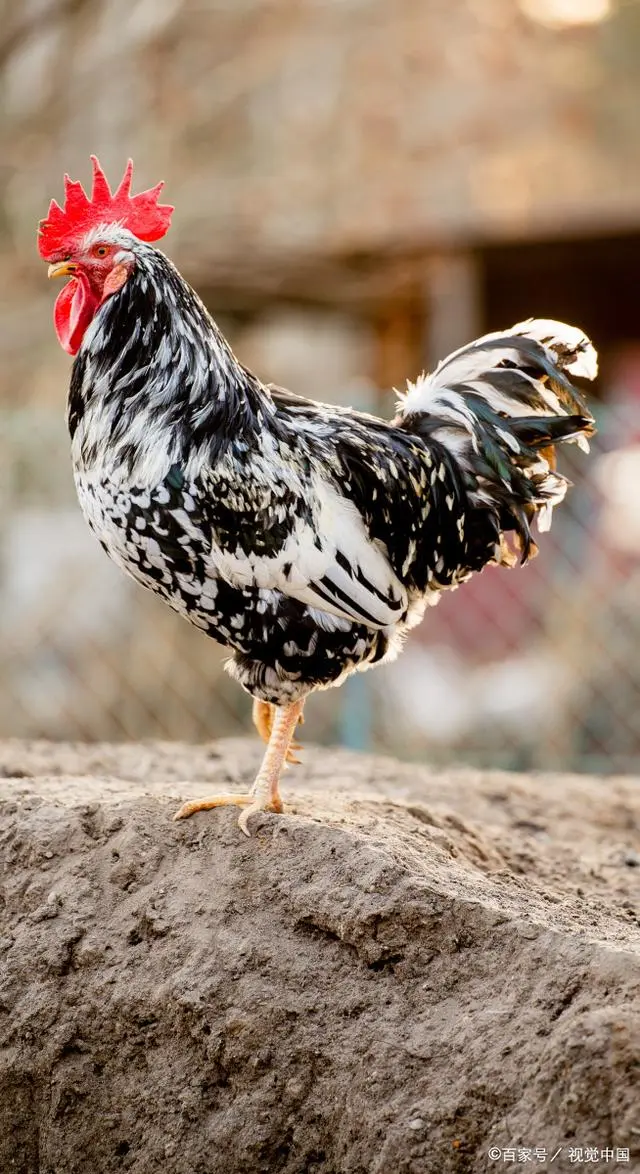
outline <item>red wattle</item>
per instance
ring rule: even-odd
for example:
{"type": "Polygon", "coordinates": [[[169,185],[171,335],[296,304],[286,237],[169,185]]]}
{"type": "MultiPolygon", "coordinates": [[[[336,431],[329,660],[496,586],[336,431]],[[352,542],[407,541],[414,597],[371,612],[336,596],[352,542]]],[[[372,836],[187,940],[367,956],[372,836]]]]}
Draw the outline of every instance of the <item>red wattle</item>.
{"type": "Polygon", "coordinates": [[[75,355],[79,350],[83,336],[96,311],[98,304],[86,282],[73,277],[62,290],[56,300],[54,310],[54,322],[57,335],[62,347],[71,355],[75,355]]]}

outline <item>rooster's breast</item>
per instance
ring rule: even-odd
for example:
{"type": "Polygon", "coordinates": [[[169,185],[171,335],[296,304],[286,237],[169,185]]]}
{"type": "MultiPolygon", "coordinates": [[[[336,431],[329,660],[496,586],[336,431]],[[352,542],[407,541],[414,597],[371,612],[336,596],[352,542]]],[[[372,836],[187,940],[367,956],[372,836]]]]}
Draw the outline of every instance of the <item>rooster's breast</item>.
{"type": "Polygon", "coordinates": [[[218,640],[243,650],[247,645],[249,632],[242,632],[248,617],[243,591],[220,582],[210,557],[211,538],[192,515],[190,498],[165,482],[154,488],[123,485],[97,473],[77,470],[75,476],[78,498],[86,521],[109,557],[132,578],[161,597],[194,625],[212,635],[218,640]]]}

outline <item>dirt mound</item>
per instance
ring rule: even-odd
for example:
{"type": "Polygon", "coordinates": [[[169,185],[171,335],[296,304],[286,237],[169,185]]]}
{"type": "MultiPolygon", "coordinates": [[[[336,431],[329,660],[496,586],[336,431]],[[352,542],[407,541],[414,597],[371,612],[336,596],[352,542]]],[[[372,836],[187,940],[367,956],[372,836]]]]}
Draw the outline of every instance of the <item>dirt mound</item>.
{"type": "Polygon", "coordinates": [[[513,1153],[520,1168],[538,1168],[561,1147],[554,1170],[582,1169],[579,1147],[613,1153],[595,1169],[640,1169],[640,924],[638,920],[640,793],[638,781],[516,776],[460,771],[444,774],[386,760],[308,749],[304,767],[288,773],[285,789],[295,815],[257,817],[251,841],[240,834],[230,808],[173,824],[176,801],[251,778],[260,752],[255,744],[231,741],[197,748],[163,745],[91,748],[6,742],[0,749],[2,897],[0,932],[0,1171],[18,1174],[94,1174],[125,1169],[139,1174],[229,1174],[322,1171],[340,1174],[422,1174],[503,1169],[513,1153]]]}

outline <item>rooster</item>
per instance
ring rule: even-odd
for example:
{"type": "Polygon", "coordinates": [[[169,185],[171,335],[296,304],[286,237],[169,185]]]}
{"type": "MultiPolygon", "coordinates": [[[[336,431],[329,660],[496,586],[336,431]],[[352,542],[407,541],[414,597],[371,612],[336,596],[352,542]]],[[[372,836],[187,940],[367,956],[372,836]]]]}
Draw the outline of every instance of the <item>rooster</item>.
{"type": "Polygon", "coordinates": [[[536,551],[530,525],[546,530],[569,484],[555,469],[555,445],[568,440],[587,448],[594,421],[567,376],[596,376],[596,351],[581,330],[553,321],[531,320],[478,339],[444,359],[433,373],[408,384],[391,423],[357,411],[317,403],[263,382],[239,362],[198,296],[154,243],[167,233],[173,208],[158,202],[163,184],[132,196],[132,161],[114,193],[94,156],[92,194],[65,175],[65,207],[53,201],[39,229],[39,250],[51,277],[70,278],[55,301],[54,322],[60,345],[74,357],[67,409],[74,477],[83,514],[106,552],[121,568],[197,627],[232,651],[226,669],[253,698],[253,720],[267,747],[256,780],[246,793],[223,793],[182,805],[175,818],[223,805],[241,806],[239,824],[247,836],[253,812],[283,810],[278,784],[285,762],[297,761],[295,735],[307,695],[397,656],[409,630],[420,622],[427,606],[489,564],[525,563],[536,551]]]}

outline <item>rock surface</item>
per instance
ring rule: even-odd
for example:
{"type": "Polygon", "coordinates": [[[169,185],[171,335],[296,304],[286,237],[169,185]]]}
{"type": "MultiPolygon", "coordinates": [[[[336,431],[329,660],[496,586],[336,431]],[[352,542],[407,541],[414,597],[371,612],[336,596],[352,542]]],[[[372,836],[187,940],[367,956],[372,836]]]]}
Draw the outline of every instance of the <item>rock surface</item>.
{"type": "Polygon", "coordinates": [[[0,1170],[20,1174],[98,1174],[125,1169],[140,1174],[230,1174],[321,1171],[337,1174],[439,1174],[500,1168],[487,1154],[492,1147],[563,1147],[554,1169],[576,1169],[569,1146],[629,1147],[629,1162],[601,1168],[640,1169],[640,922],[640,788],[636,780],[514,776],[458,770],[443,774],[387,760],[309,749],[304,767],[286,777],[290,815],[257,817],[253,838],[241,836],[230,808],[173,824],[176,799],[243,783],[259,761],[257,744],[229,741],[194,748],[167,744],[86,747],[10,742],[0,747],[0,861],[0,1170]]]}

